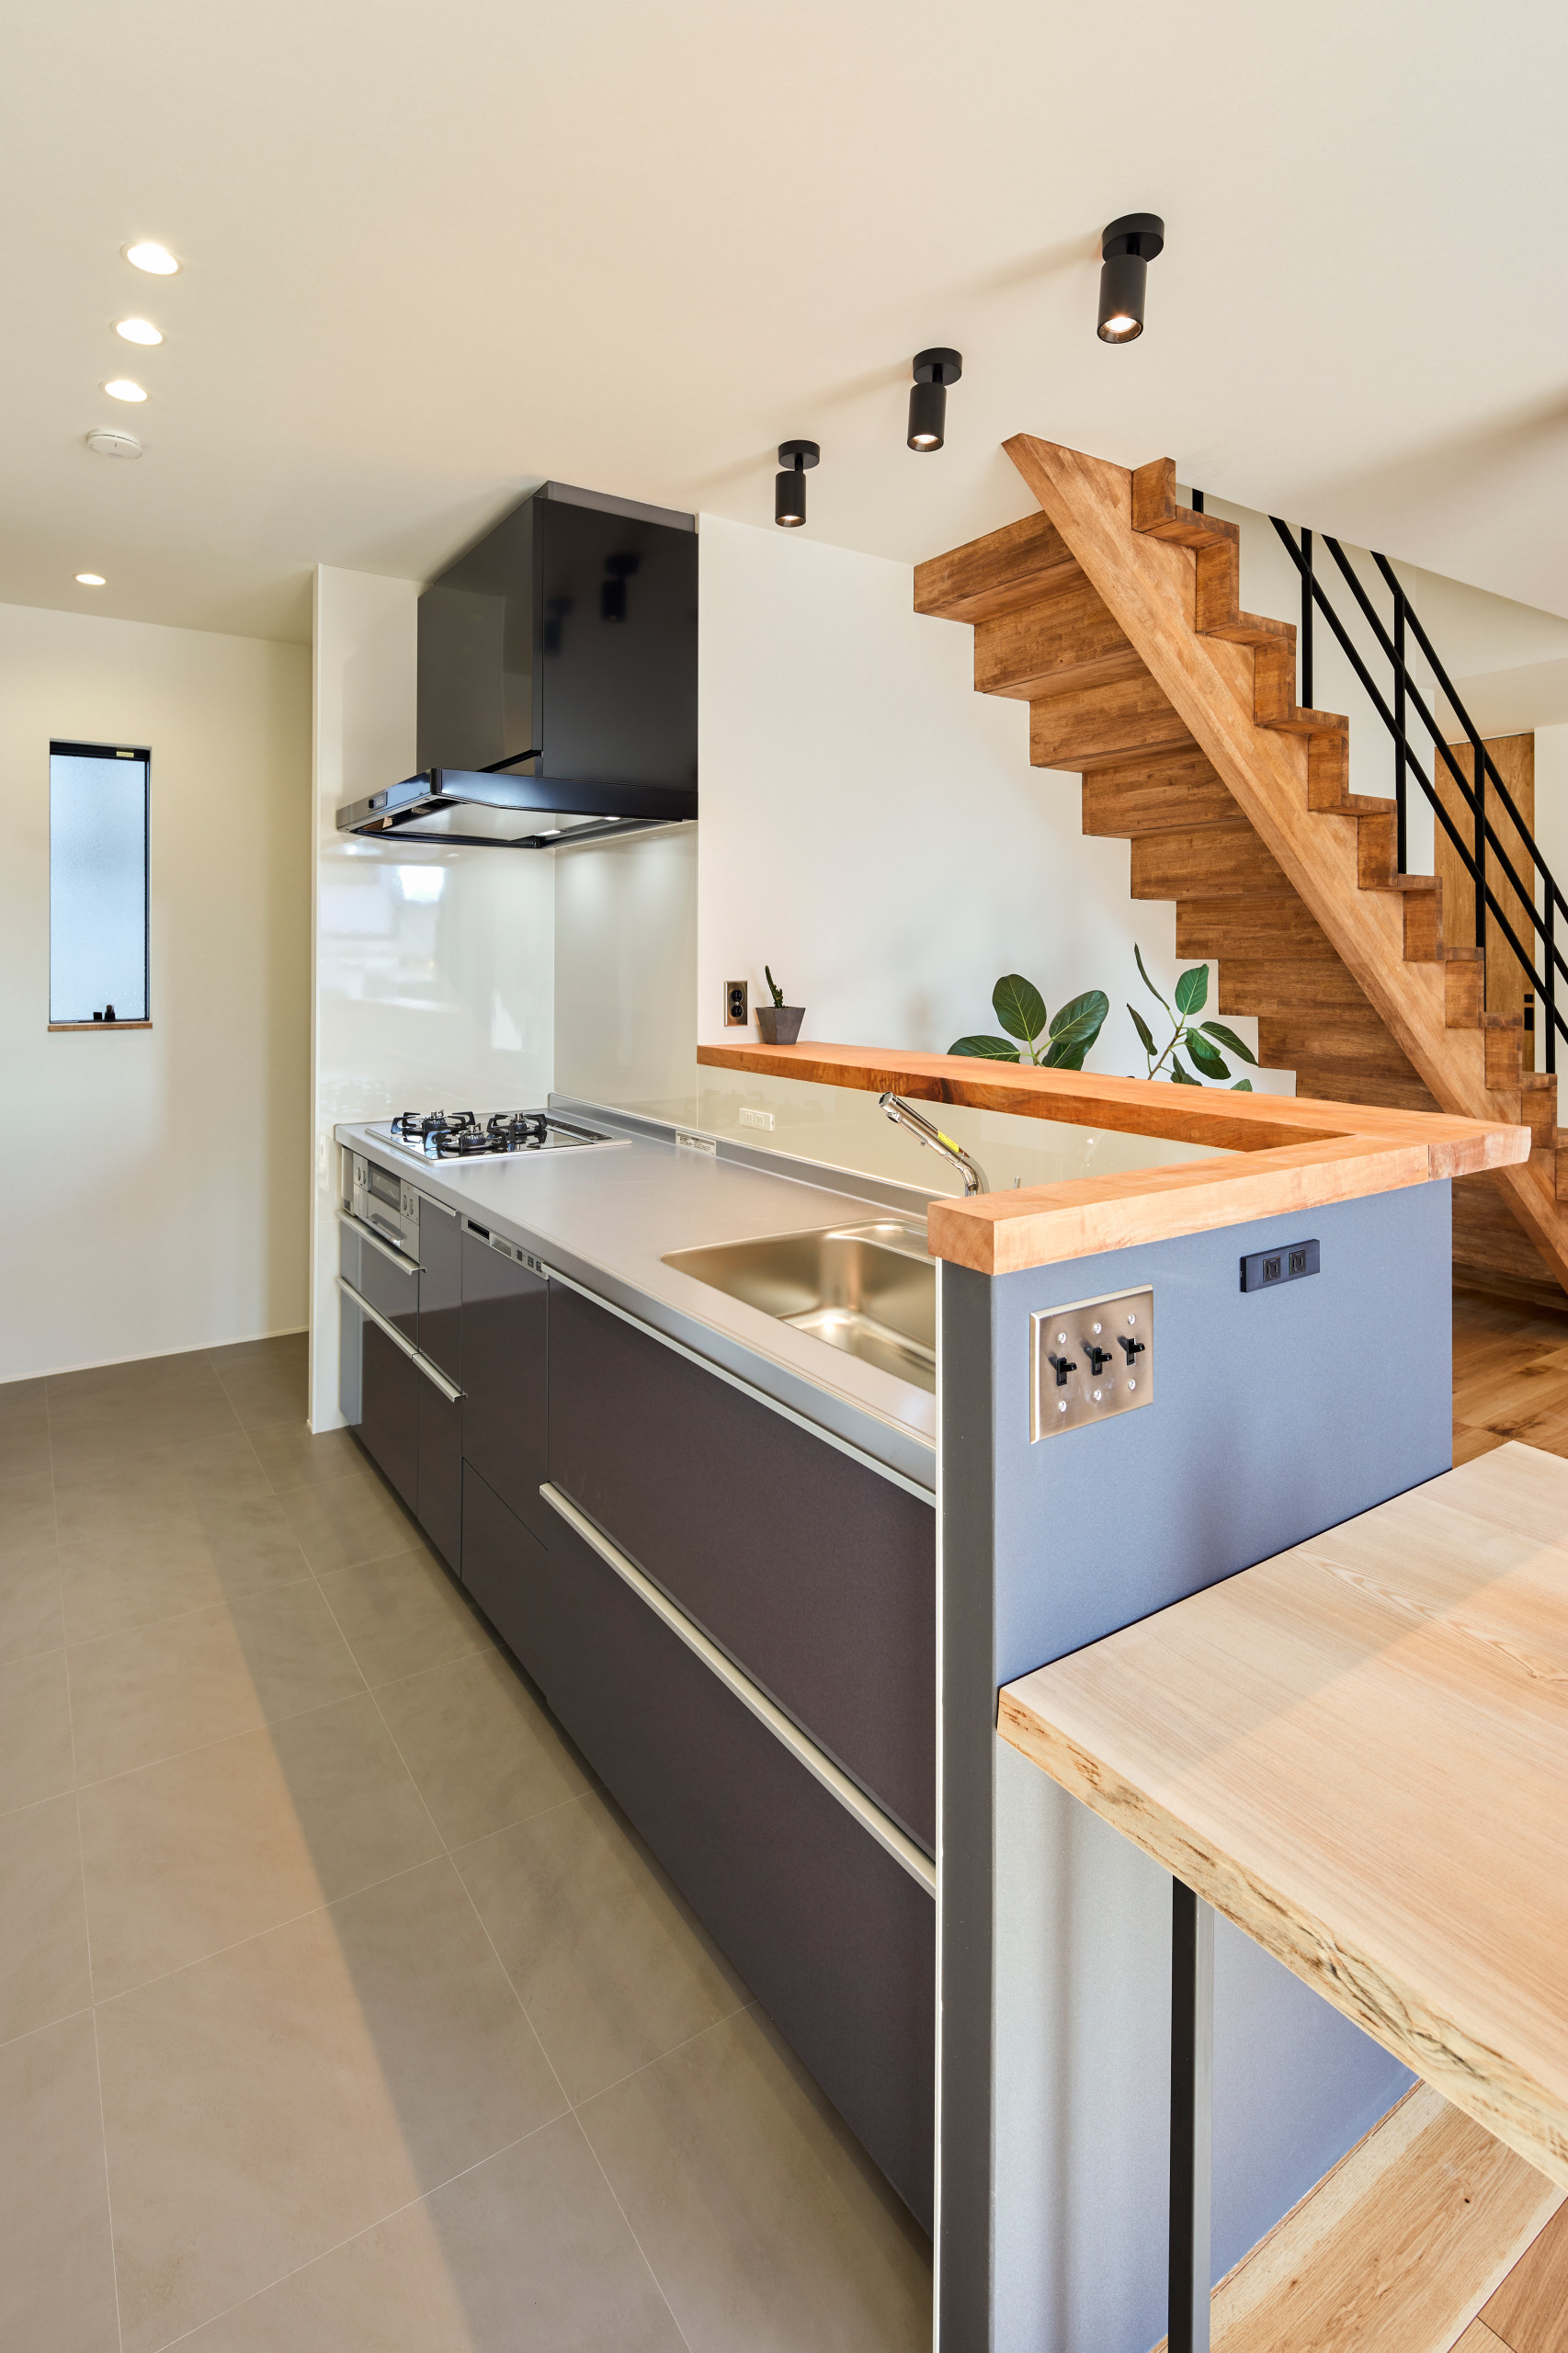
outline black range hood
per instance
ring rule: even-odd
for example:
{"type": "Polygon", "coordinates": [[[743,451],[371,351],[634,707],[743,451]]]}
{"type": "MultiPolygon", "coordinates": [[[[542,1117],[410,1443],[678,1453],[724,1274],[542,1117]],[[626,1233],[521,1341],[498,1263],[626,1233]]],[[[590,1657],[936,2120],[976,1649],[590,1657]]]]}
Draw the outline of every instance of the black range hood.
{"type": "Polygon", "coordinates": [[[692,820],[697,816],[697,659],[698,546],[695,517],[548,482],[428,584],[418,601],[417,773],[336,813],[337,830],[373,837],[426,838],[450,846],[545,848],[692,820]],[[457,831],[451,821],[466,809],[492,813],[495,831],[457,831]],[[506,813],[545,821],[510,831],[506,813]]]}

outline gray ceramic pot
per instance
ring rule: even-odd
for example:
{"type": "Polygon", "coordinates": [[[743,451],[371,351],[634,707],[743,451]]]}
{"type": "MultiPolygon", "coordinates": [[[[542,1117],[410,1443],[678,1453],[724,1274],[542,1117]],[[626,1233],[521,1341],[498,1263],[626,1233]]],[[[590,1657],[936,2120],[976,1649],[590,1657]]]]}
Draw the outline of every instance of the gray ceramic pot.
{"type": "Polygon", "coordinates": [[[805,1009],[800,1006],[767,1005],[756,1008],[756,1017],[763,1042],[783,1045],[797,1042],[805,1009]]]}

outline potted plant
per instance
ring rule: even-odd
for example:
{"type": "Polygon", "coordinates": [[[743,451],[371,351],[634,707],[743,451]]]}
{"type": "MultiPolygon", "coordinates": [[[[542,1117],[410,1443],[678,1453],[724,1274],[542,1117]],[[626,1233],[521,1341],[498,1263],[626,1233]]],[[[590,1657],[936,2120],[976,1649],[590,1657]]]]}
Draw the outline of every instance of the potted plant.
{"type": "Polygon", "coordinates": [[[765,974],[773,1003],[756,1007],[756,1017],[761,1037],[765,1042],[782,1045],[794,1043],[798,1039],[804,1014],[804,1007],[786,1005],[782,990],[775,982],[769,967],[765,964],[765,974]]]}

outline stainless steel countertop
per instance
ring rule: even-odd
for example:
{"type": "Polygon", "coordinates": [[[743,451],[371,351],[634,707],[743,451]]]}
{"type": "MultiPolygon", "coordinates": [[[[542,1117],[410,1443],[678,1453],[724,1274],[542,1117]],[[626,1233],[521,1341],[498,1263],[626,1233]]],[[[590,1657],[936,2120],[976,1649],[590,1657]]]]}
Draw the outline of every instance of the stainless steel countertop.
{"type": "Polygon", "coordinates": [[[924,1188],[835,1172],[721,1140],[715,1156],[675,1143],[675,1130],[575,1098],[551,1097],[552,1106],[618,1136],[618,1148],[511,1155],[492,1160],[414,1164],[404,1153],[390,1152],[367,1124],[343,1123],[334,1129],[337,1143],[369,1155],[422,1190],[472,1217],[612,1306],[619,1308],[926,1491],[935,1491],[936,1397],[661,1263],[667,1251],[863,1221],[892,1208],[919,1222],[932,1196],[924,1188]]]}

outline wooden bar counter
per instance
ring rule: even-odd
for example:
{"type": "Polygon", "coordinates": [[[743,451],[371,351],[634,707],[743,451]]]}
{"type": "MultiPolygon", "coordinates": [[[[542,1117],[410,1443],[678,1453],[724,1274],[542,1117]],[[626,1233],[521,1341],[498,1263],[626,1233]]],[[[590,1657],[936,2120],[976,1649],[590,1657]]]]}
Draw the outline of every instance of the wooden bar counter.
{"type": "Polygon", "coordinates": [[[790,1047],[700,1045],[697,1062],[708,1067],[838,1086],[1215,1146],[1237,1158],[1136,1170],[933,1205],[928,1222],[931,1254],[986,1275],[996,1275],[1500,1167],[1528,1159],[1528,1128],[1346,1104],[1210,1089],[896,1050],[803,1042],[790,1047]]]}

